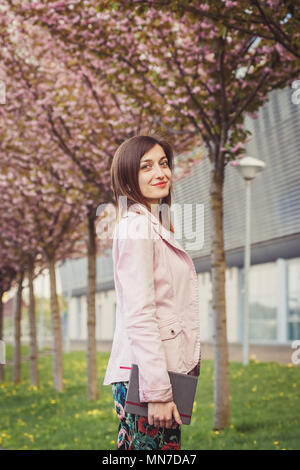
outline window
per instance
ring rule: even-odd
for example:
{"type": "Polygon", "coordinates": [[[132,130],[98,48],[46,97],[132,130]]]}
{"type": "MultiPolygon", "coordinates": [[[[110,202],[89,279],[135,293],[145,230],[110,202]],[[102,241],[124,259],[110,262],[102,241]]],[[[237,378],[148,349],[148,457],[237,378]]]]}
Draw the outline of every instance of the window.
{"type": "Polygon", "coordinates": [[[76,338],[79,339],[81,338],[81,297],[77,297],[77,302],[76,323],[76,338]]]}
{"type": "Polygon", "coordinates": [[[277,268],[276,263],[266,263],[257,265],[251,266],[249,276],[250,287],[249,298],[249,339],[255,342],[272,342],[277,340],[277,293],[278,285],[277,268]]]}
{"type": "Polygon", "coordinates": [[[296,258],[298,259],[289,260],[288,265],[288,319],[287,317],[288,325],[288,340],[293,341],[291,340],[300,339],[300,258],[296,258]]]}

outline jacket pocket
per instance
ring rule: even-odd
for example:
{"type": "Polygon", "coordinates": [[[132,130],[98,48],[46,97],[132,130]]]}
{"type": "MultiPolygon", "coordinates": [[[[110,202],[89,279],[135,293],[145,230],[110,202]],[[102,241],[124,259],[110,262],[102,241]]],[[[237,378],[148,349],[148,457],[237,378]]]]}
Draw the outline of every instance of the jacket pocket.
{"type": "Polygon", "coordinates": [[[174,322],[167,325],[160,326],[159,329],[162,341],[163,340],[173,339],[175,338],[179,335],[182,330],[182,327],[180,323],[178,322],[174,322]]]}
{"type": "Polygon", "coordinates": [[[181,324],[178,322],[173,322],[169,324],[161,326],[159,328],[161,338],[164,349],[166,359],[167,367],[169,371],[181,372],[184,368],[184,357],[183,330],[181,324]]]}

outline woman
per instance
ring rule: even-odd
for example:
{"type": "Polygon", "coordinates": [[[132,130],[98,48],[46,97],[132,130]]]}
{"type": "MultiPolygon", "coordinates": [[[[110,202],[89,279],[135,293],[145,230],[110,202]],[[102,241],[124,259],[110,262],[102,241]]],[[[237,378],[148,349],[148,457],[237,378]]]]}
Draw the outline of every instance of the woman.
{"type": "Polygon", "coordinates": [[[197,275],[191,258],[172,235],[174,230],[170,217],[172,184],[173,152],[171,147],[166,141],[154,136],[140,135],[131,138],[122,143],[114,155],[111,170],[112,185],[117,203],[117,221],[114,232],[113,249],[114,276],[116,292],[116,325],[111,353],[103,384],[111,384],[117,415],[120,420],[117,449],[139,450],[152,449],[181,449],[181,419],[174,401],[168,371],[199,375],[201,363],[197,275]],[[148,404],[148,418],[123,412],[132,363],[138,364],[140,401],[148,404]]]}

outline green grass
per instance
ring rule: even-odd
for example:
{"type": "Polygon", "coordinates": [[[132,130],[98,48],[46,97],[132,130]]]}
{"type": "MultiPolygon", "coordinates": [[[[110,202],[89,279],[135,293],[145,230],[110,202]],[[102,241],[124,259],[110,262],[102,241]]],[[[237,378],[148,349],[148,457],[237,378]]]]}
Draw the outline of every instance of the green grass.
{"type": "MultiPolygon", "coordinates": [[[[98,353],[99,398],[96,402],[87,399],[86,380],[86,353],[81,351],[73,351],[64,355],[65,392],[61,393],[55,391],[53,386],[52,359],[50,355],[39,358],[40,386],[36,389],[30,386],[28,362],[22,362],[22,383],[16,387],[12,382],[12,366],[5,365],[5,383],[0,385],[0,447],[7,449],[116,449],[117,430],[119,421],[116,414],[111,393],[111,386],[102,385],[104,375],[109,357],[109,353],[98,353]]],[[[213,401],[213,361],[203,359],[191,426],[182,426],[182,450],[193,449],[300,449],[300,428],[299,424],[300,408],[300,367],[254,361],[245,367],[235,362],[230,363],[230,425],[226,430],[218,432],[212,431],[214,406],[213,401]]],[[[12,358],[11,348],[7,344],[6,353],[6,361],[12,358]]],[[[22,347],[22,355],[28,356],[28,347],[22,347]]]]}

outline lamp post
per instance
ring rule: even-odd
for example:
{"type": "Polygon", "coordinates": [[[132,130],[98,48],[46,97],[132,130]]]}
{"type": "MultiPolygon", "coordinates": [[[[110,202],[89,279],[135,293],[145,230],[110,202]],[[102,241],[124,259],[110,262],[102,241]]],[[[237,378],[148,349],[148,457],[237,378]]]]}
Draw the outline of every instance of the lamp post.
{"type": "Polygon", "coordinates": [[[258,173],[261,172],[266,165],[263,161],[250,156],[246,156],[239,160],[231,162],[231,166],[235,166],[245,181],[246,187],[246,227],[245,240],[244,263],[244,317],[243,340],[243,365],[247,365],[249,362],[249,279],[250,261],[251,227],[250,223],[251,219],[250,215],[251,213],[251,183],[258,173]]]}

